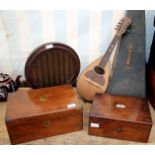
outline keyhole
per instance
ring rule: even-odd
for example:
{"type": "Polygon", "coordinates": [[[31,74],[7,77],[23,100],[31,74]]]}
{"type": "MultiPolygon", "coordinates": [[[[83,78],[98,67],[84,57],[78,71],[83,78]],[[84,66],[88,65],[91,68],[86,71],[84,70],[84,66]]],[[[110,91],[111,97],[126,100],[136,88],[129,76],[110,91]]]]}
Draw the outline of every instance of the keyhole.
{"type": "Polygon", "coordinates": [[[103,75],[105,73],[104,69],[98,66],[97,65],[94,69],[97,74],[103,75]]]}
{"type": "Polygon", "coordinates": [[[48,121],[44,121],[43,123],[44,127],[49,127],[50,125],[50,121],[46,120],[48,121]]]}

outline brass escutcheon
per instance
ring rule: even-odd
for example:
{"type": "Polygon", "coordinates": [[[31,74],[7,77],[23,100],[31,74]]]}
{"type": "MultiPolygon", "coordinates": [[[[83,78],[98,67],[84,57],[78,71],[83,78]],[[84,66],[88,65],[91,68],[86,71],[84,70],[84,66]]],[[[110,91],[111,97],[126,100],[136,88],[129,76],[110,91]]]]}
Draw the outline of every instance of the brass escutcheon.
{"type": "Polygon", "coordinates": [[[43,122],[44,127],[49,127],[51,123],[49,120],[47,120],[43,122]]]}
{"type": "Polygon", "coordinates": [[[41,102],[43,102],[47,101],[47,97],[45,96],[41,96],[40,99],[41,102]]]}
{"type": "Polygon", "coordinates": [[[123,132],[123,128],[121,127],[119,127],[115,130],[118,132],[123,132]]]}

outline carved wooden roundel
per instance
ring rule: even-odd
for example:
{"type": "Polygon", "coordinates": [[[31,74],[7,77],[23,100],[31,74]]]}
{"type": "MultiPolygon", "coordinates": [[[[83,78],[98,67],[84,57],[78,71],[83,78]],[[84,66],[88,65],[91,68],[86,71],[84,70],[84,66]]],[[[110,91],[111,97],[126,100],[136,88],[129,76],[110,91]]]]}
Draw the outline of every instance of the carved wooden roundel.
{"type": "Polygon", "coordinates": [[[74,50],[70,47],[64,44],[60,43],[47,43],[43,45],[42,45],[33,51],[31,55],[28,58],[26,62],[25,69],[25,74],[26,80],[32,88],[39,88],[51,86],[66,84],[71,84],[75,82],[80,70],[80,61],[78,56],[74,50]]]}

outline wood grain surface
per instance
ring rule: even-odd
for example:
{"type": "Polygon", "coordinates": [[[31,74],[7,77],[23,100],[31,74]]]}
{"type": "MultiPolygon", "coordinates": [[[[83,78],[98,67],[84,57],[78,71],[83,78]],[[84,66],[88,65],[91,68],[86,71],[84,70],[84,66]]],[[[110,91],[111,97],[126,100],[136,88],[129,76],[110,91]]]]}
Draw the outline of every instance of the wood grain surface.
{"type": "MultiPolygon", "coordinates": [[[[107,138],[92,136],[88,135],[88,116],[92,105],[89,103],[84,103],[81,99],[80,102],[83,103],[84,109],[84,122],[83,120],[84,126],[84,130],[69,133],[57,136],[50,137],[33,141],[25,143],[22,144],[27,144],[31,145],[35,144],[38,145],[59,144],[65,145],[70,144],[80,145],[80,144],[84,145],[86,144],[91,145],[89,144],[99,145],[99,144],[103,145],[113,144],[118,145],[123,144],[121,145],[128,144],[144,144],[144,143],[133,142],[129,141],[115,139],[111,138],[107,138]]],[[[4,120],[5,118],[5,113],[6,103],[4,102],[0,102],[0,144],[3,145],[10,144],[9,136],[8,135],[4,120]]],[[[150,107],[153,122],[153,126],[151,132],[148,143],[145,144],[154,144],[155,144],[155,112],[151,106],[150,107]]]]}
{"type": "Polygon", "coordinates": [[[93,103],[89,117],[90,117],[89,122],[89,134],[92,135],[98,136],[115,138],[125,140],[127,140],[139,142],[148,142],[148,140],[152,126],[152,121],[148,104],[146,99],[137,98],[137,97],[122,96],[107,94],[96,94],[93,103]]]}
{"type": "Polygon", "coordinates": [[[75,49],[73,49],[67,45],[61,43],[55,42],[49,42],[38,47],[30,54],[26,62],[25,67],[25,76],[28,83],[32,88],[40,88],[65,84],[73,84],[76,80],[80,70],[80,61],[78,56],[74,50],[75,49]]]}
{"type": "Polygon", "coordinates": [[[147,95],[150,102],[154,108],[155,110],[155,72],[152,67],[148,64],[147,67],[147,95]]]}

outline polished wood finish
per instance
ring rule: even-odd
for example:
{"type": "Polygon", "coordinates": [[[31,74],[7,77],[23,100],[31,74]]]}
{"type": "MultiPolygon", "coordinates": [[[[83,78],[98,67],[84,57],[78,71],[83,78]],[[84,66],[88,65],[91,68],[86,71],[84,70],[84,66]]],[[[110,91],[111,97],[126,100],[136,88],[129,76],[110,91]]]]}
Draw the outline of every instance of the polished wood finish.
{"type": "MultiPolygon", "coordinates": [[[[146,79],[147,83],[146,81],[147,85],[147,96],[151,104],[155,111],[155,30],[154,33],[152,41],[150,53],[148,62],[146,66],[146,79]]],[[[155,17],[154,15],[154,20],[153,25],[155,28],[155,17]]]]}
{"type": "MultiPolygon", "coordinates": [[[[152,70],[153,69],[155,72],[155,30],[153,36],[152,40],[152,44],[151,45],[149,58],[148,63],[152,70]]],[[[155,17],[154,15],[154,20],[153,25],[155,28],[155,17]]]]}
{"type": "Polygon", "coordinates": [[[40,88],[65,84],[71,84],[75,82],[79,73],[80,69],[80,61],[78,56],[74,50],[70,47],[67,45],[60,43],[53,42],[49,42],[49,43],[44,44],[35,49],[28,58],[26,62],[25,69],[25,74],[26,80],[32,88],[40,88]]]}
{"type": "Polygon", "coordinates": [[[8,131],[10,138],[12,144],[16,144],[25,142],[33,140],[47,137],[65,133],[82,129],[83,115],[83,110],[81,104],[80,104],[75,91],[71,85],[64,85],[62,86],[52,87],[33,90],[19,90],[15,93],[9,94],[8,100],[6,108],[6,115],[5,120],[8,131]]]}
{"type": "MultiPolygon", "coordinates": [[[[103,137],[93,136],[88,135],[88,123],[89,113],[92,106],[93,105],[87,102],[83,102],[83,100],[79,99],[81,104],[83,104],[83,130],[81,130],[74,132],[66,133],[68,134],[63,134],[46,138],[35,140],[23,143],[25,145],[141,145],[144,143],[130,141],[124,140],[120,140],[112,138],[103,137]]],[[[6,127],[5,122],[5,116],[6,102],[4,102],[0,104],[0,145],[9,145],[11,144],[10,141],[6,127]]],[[[148,145],[155,145],[155,113],[152,107],[153,106],[150,106],[151,116],[152,116],[153,124],[150,136],[149,137],[148,145]]],[[[22,89],[29,89],[27,88],[19,88],[22,89]]]]}
{"type": "Polygon", "coordinates": [[[155,72],[149,64],[147,66],[147,75],[146,73],[147,79],[147,96],[150,102],[154,109],[155,111],[155,72]]]}
{"type": "Polygon", "coordinates": [[[90,110],[89,121],[89,134],[92,135],[121,139],[135,141],[143,142],[147,142],[149,137],[152,125],[152,121],[147,101],[144,99],[138,98],[136,97],[118,96],[107,94],[96,94],[91,111],[90,110]]]}

